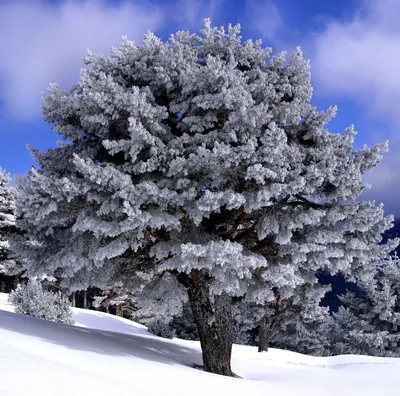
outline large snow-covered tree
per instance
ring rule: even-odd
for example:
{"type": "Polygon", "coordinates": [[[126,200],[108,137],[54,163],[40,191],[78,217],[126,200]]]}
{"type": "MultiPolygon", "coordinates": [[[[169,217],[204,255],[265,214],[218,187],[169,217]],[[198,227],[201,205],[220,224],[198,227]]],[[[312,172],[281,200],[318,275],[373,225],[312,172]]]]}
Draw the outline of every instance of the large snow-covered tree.
{"type": "Polygon", "coordinates": [[[274,56],[258,41],[242,42],[238,27],[213,28],[208,20],[199,35],[179,31],[165,43],[149,32],[140,47],[127,39],[109,56],[89,54],[79,82],[66,93],[51,84],[43,110],[44,118],[66,142],[42,153],[31,150],[40,166],[19,183],[18,208],[23,215],[18,225],[27,233],[16,248],[29,265],[30,274],[56,272],[62,276],[65,288],[84,289],[90,284],[103,288],[115,280],[127,280],[145,309],[150,296],[172,313],[189,299],[201,342],[205,371],[233,376],[230,363],[232,340],[231,299],[244,298],[258,305],[274,301],[274,289],[288,299],[296,286],[313,281],[318,268],[328,268],[332,272],[357,270],[389,248],[376,245],[392,219],[383,217],[382,208],[355,200],[365,188],[361,175],[379,163],[386,144],[354,150],[353,143],[355,132],[351,127],[342,134],[329,133],[324,127],[336,111],[319,112],[309,103],[312,95],[309,65],[298,48],[288,59],[284,52],[274,56]]]}

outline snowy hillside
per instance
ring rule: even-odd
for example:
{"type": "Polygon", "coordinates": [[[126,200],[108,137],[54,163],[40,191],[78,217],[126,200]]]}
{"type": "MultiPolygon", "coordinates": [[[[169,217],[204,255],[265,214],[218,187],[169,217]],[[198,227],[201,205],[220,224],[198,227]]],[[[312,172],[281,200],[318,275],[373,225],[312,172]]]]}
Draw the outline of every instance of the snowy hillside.
{"type": "Polygon", "coordinates": [[[209,374],[190,366],[201,364],[200,348],[197,342],[177,340],[165,340],[149,334],[145,327],[125,319],[98,312],[74,309],[75,326],[63,325],[14,314],[5,294],[0,294],[0,395],[12,396],[17,395],[114,395],[203,395],[300,395],[397,395],[400,388],[400,359],[378,358],[355,356],[342,356],[327,358],[316,358],[285,351],[275,350],[260,355],[254,347],[234,346],[233,367],[235,372],[245,379],[235,379],[209,374]]]}

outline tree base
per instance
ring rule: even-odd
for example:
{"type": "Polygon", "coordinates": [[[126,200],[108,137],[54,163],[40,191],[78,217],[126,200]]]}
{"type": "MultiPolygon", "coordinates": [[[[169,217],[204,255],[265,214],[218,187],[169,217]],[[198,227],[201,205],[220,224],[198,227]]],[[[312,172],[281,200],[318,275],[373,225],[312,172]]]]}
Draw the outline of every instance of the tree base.
{"type": "Polygon", "coordinates": [[[208,286],[205,281],[199,278],[195,285],[188,290],[189,300],[191,304],[192,312],[195,320],[202,349],[203,365],[204,371],[226,376],[235,377],[231,369],[231,355],[233,339],[232,332],[231,303],[230,298],[223,295],[210,298],[208,286]]]}
{"type": "MultiPolygon", "coordinates": [[[[205,371],[203,365],[193,364],[191,367],[195,369],[202,370],[200,371],[205,371]]],[[[244,378],[240,376],[233,372],[232,373],[231,377],[241,379],[242,379],[244,378]]]]}

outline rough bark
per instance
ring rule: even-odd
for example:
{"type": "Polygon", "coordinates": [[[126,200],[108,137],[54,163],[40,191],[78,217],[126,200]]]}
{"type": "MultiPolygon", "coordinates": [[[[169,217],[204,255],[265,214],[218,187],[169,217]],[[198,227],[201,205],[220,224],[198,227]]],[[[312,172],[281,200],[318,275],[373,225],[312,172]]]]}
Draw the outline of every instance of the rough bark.
{"type": "Polygon", "coordinates": [[[258,348],[258,352],[268,352],[269,343],[271,334],[269,322],[268,317],[264,316],[261,321],[260,325],[259,334],[258,348]]]}
{"type": "Polygon", "coordinates": [[[258,352],[267,352],[269,345],[271,337],[278,322],[281,318],[287,308],[281,311],[281,304],[283,300],[277,288],[273,288],[273,291],[275,299],[275,312],[273,316],[269,317],[268,315],[264,315],[260,323],[259,329],[259,333],[258,352]]]}
{"type": "Polygon", "coordinates": [[[188,289],[189,297],[201,344],[203,359],[203,366],[205,371],[226,376],[235,376],[231,369],[231,357],[233,338],[231,308],[231,302],[229,296],[218,296],[210,297],[206,284],[196,283],[188,289]]]}

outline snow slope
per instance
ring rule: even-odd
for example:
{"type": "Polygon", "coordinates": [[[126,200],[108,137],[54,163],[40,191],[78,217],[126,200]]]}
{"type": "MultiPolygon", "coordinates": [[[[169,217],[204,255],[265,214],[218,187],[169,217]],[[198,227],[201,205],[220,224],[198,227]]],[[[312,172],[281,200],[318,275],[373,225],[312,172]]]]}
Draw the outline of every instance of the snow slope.
{"type": "Polygon", "coordinates": [[[233,370],[245,379],[228,378],[210,374],[191,367],[201,362],[199,342],[177,340],[165,340],[149,334],[145,327],[131,321],[99,312],[74,309],[75,326],[64,325],[32,318],[13,313],[12,306],[7,303],[7,295],[0,294],[0,395],[14,396],[25,395],[61,396],[68,395],[144,395],[148,396],[169,395],[201,396],[226,395],[274,395],[325,395],[375,395],[386,396],[400,394],[400,359],[378,358],[351,355],[326,358],[319,358],[273,349],[267,353],[257,353],[256,348],[244,346],[233,346],[233,370]]]}

